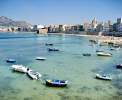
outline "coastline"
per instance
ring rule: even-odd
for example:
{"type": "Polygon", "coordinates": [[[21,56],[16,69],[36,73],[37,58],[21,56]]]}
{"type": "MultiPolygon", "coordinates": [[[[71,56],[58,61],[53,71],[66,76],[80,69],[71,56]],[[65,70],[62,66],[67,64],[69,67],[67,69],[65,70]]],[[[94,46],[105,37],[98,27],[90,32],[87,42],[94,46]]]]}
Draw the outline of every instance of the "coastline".
{"type": "MultiPolygon", "coordinates": [[[[99,41],[101,43],[112,43],[122,46],[122,37],[108,36],[103,36],[93,35],[81,34],[67,33],[48,33],[45,35],[52,35],[50,34],[55,35],[65,35],[69,36],[67,35],[72,36],[78,36],[87,37],[91,40],[98,42],[99,41]]],[[[36,34],[36,32],[0,32],[1,33],[13,33],[18,34],[21,33],[19,34],[24,33],[31,33],[36,34]]],[[[40,35],[41,35],[41,34],[40,33],[40,35]]]]}
{"type": "Polygon", "coordinates": [[[101,43],[112,43],[117,44],[122,46],[122,37],[109,36],[105,36],[91,35],[77,34],[73,34],[59,33],[49,33],[47,34],[61,35],[69,35],[74,36],[72,35],[77,36],[81,36],[88,37],[91,39],[89,40],[99,41],[101,43]]]}

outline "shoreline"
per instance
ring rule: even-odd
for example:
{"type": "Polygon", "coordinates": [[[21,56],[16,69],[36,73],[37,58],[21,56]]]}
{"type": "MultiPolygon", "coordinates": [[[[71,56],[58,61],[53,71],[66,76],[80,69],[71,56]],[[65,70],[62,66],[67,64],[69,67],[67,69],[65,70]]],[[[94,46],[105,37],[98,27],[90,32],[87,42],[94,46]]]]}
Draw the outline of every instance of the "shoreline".
{"type": "Polygon", "coordinates": [[[89,37],[91,41],[92,40],[93,40],[97,42],[99,41],[101,43],[113,43],[119,45],[121,45],[122,47],[122,37],[108,36],[102,36],[94,35],[90,35],[76,34],[68,34],[62,33],[64,34],[60,33],[49,33],[47,34],[61,35],[65,35],[74,36],[72,35],[76,36],[80,36],[89,37]]]}
{"type": "MultiPolygon", "coordinates": [[[[79,34],[71,34],[67,33],[69,34],[65,33],[48,33],[43,35],[52,35],[50,34],[55,35],[61,35],[74,36],[78,36],[87,37],[91,40],[98,42],[99,41],[101,43],[113,43],[119,45],[121,45],[122,47],[122,37],[108,36],[103,36],[93,35],[79,34]]],[[[36,34],[36,32],[0,32],[1,33],[13,33],[17,34],[16,33],[18,34],[21,33],[19,34],[24,33],[31,33],[36,34]]],[[[39,34],[42,35],[44,34],[39,34]]]]}

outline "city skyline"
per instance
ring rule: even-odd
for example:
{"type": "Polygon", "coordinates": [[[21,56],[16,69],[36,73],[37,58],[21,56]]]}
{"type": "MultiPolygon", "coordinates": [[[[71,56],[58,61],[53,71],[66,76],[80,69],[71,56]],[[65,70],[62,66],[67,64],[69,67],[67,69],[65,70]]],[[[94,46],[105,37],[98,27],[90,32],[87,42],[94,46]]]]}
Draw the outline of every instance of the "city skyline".
{"type": "Polygon", "coordinates": [[[122,17],[122,14],[120,13],[122,8],[121,6],[122,2],[121,0],[76,0],[39,0],[1,0],[0,3],[1,8],[0,11],[0,16],[5,16],[11,18],[15,20],[24,20],[29,22],[33,24],[43,24],[47,25],[52,24],[82,24],[87,21],[87,22],[91,22],[91,21],[95,16],[98,21],[105,21],[110,20],[114,22],[115,22],[118,17],[122,17]]]}

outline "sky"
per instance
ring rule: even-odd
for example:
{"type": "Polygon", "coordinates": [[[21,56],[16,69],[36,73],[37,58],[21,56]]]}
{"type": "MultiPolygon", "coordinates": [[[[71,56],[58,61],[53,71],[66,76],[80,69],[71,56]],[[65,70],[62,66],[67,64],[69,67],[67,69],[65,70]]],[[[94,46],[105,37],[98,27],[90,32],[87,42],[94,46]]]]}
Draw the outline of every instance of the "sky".
{"type": "Polygon", "coordinates": [[[90,22],[95,16],[97,20],[102,22],[103,21],[111,20],[111,21],[115,22],[118,17],[122,17],[122,0],[0,0],[0,16],[5,16],[15,20],[23,20],[31,23],[32,24],[41,24],[45,25],[54,24],[81,24],[85,22],[90,22]]]}

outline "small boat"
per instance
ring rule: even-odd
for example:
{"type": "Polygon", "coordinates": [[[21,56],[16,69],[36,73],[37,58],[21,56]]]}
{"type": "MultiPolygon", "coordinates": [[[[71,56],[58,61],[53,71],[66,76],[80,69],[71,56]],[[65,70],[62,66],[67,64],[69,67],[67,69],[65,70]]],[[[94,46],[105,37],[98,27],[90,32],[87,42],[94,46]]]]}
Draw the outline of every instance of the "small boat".
{"type": "Polygon", "coordinates": [[[22,65],[13,65],[11,66],[14,71],[23,72],[23,73],[27,73],[28,68],[22,65]]]}
{"type": "Polygon", "coordinates": [[[122,69],[122,64],[119,64],[117,65],[116,66],[117,69],[122,69]]]}
{"type": "Polygon", "coordinates": [[[112,56],[112,54],[111,53],[103,52],[97,52],[97,56],[112,56]]]}
{"type": "Polygon", "coordinates": [[[111,79],[113,78],[108,75],[104,75],[96,74],[96,78],[98,79],[105,80],[113,80],[111,79]]]}
{"type": "Polygon", "coordinates": [[[39,60],[46,60],[46,58],[44,57],[37,57],[34,59],[39,60]]]}
{"type": "Polygon", "coordinates": [[[119,50],[121,48],[119,47],[110,47],[110,50],[119,50]]]}
{"type": "Polygon", "coordinates": [[[44,45],[49,46],[53,46],[53,44],[51,43],[47,43],[44,45]]]}
{"type": "Polygon", "coordinates": [[[84,53],[81,55],[86,56],[91,56],[91,54],[89,53],[84,53]]]}
{"type": "Polygon", "coordinates": [[[59,51],[59,49],[52,48],[48,48],[48,51],[59,51]]]}
{"type": "Polygon", "coordinates": [[[14,59],[9,59],[9,58],[5,61],[8,63],[15,63],[17,61],[14,59]]]}
{"type": "Polygon", "coordinates": [[[105,52],[102,50],[96,50],[96,52],[105,52]]]}
{"type": "Polygon", "coordinates": [[[113,44],[113,47],[117,48],[121,47],[119,45],[115,44],[113,44]]]}
{"type": "Polygon", "coordinates": [[[66,80],[46,80],[46,84],[47,86],[56,87],[66,87],[68,83],[68,81],[66,80]]]}
{"type": "Polygon", "coordinates": [[[39,79],[42,75],[38,72],[35,72],[29,69],[27,72],[27,74],[31,79],[35,80],[39,79]]]}

